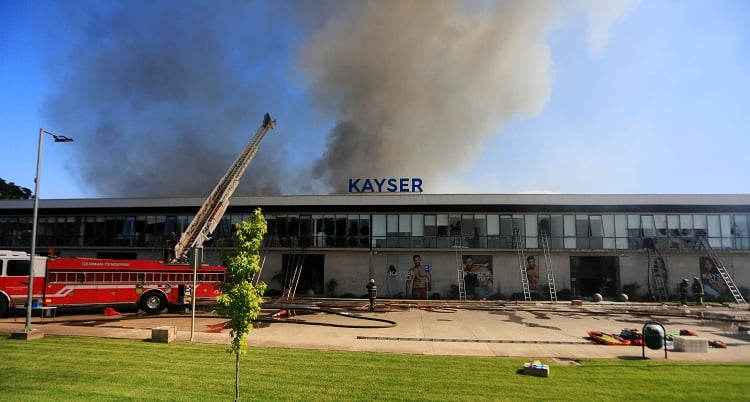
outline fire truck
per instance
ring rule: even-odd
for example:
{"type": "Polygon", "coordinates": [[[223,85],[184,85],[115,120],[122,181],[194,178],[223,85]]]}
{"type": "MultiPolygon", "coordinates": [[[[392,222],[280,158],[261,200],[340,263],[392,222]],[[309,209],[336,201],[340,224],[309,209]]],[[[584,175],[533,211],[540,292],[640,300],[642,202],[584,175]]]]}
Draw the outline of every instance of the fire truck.
{"type": "Polygon", "coordinates": [[[202,248],[222,218],[241,177],[257,151],[264,136],[274,127],[276,120],[266,114],[259,129],[234,162],[208,197],[175,246],[173,253],[168,262],[152,260],[126,260],[83,258],[56,258],[52,252],[49,256],[34,256],[34,263],[30,264],[32,257],[26,252],[0,250],[0,316],[4,315],[8,309],[26,305],[63,307],[126,304],[134,303],[147,313],[157,313],[172,305],[183,305],[193,297],[197,300],[214,300],[219,294],[218,284],[224,282],[226,271],[224,267],[202,265],[200,261],[189,265],[187,256],[190,250],[202,248]],[[33,270],[32,300],[28,301],[28,290],[30,266],[33,270]]]}
{"type": "MultiPolygon", "coordinates": [[[[195,293],[192,291],[193,281],[193,269],[186,264],[168,264],[153,260],[127,260],[80,258],[62,258],[35,256],[33,265],[34,275],[32,306],[55,306],[62,307],[135,304],[147,313],[159,312],[171,305],[182,305],[188,296],[196,296],[196,301],[213,300],[219,294],[218,285],[224,281],[225,268],[220,266],[202,266],[197,273],[195,293]]],[[[4,314],[8,308],[27,304],[30,255],[25,252],[0,250],[0,315],[4,314]]]]}

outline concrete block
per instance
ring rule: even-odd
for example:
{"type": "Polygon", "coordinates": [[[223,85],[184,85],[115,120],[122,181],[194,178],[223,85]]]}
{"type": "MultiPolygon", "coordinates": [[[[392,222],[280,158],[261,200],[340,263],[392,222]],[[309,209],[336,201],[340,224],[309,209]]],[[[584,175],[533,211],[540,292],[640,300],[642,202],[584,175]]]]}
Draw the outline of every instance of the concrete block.
{"type": "Polygon", "coordinates": [[[25,340],[32,340],[44,338],[45,334],[43,331],[35,330],[37,329],[33,329],[29,332],[15,332],[10,334],[10,339],[25,340]]]}
{"type": "Polygon", "coordinates": [[[674,336],[674,351],[687,352],[704,353],[708,353],[708,340],[704,338],[692,336],[674,336]]]}
{"type": "Polygon", "coordinates": [[[168,343],[172,342],[176,340],[176,327],[172,326],[159,326],[161,327],[152,328],[152,342],[163,343],[168,343]]]}

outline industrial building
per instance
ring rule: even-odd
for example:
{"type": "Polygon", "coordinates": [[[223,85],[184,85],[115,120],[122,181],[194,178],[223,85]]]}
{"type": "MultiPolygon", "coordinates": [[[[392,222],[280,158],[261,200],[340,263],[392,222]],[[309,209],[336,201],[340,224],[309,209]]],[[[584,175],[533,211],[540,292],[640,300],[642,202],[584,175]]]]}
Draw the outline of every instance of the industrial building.
{"type": "MultiPolygon", "coordinates": [[[[205,247],[205,263],[219,263],[223,252],[232,251],[232,224],[244,219],[257,208],[261,208],[269,225],[262,252],[263,268],[261,277],[272,289],[281,290],[284,278],[292,267],[302,266],[296,294],[322,296],[364,295],[369,278],[375,279],[380,297],[409,298],[566,299],[570,297],[592,297],[596,294],[615,299],[622,293],[643,300],[674,300],[677,284],[684,278],[700,277],[706,289],[706,299],[732,301],[750,285],[750,195],[634,195],[486,194],[361,193],[341,195],[235,197],[205,247]],[[721,274],[722,268],[730,283],[721,274]]],[[[168,252],[200,208],[203,198],[125,198],[40,200],[37,251],[65,256],[130,259],[169,259],[168,252]]],[[[31,242],[32,200],[0,200],[0,249],[29,250],[31,242]]]]}

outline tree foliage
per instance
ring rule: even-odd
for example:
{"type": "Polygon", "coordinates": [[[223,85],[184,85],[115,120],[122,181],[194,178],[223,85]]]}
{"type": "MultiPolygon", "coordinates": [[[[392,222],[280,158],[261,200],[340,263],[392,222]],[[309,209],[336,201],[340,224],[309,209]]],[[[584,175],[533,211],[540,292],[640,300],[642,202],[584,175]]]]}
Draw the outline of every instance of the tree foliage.
{"type": "Polygon", "coordinates": [[[260,209],[256,209],[249,219],[235,224],[234,238],[237,249],[235,253],[225,256],[223,262],[227,270],[225,282],[221,286],[221,294],[218,298],[219,308],[215,313],[231,320],[230,334],[232,341],[227,353],[235,354],[235,378],[236,400],[239,400],[239,357],[247,351],[246,336],[252,327],[252,321],[257,318],[266,286],[263,281],[254,286],[251,280],[254,274],[260,271],[260,249],[263,238],[267,231],[267,223],[260,209]]]}
{"type": "Polygon", "coordinates": [[[32,192],[30,189],[17,185],[13,182],[6,182],[4,179],[0,178],[0,199],[31,199],[32,192]]]}

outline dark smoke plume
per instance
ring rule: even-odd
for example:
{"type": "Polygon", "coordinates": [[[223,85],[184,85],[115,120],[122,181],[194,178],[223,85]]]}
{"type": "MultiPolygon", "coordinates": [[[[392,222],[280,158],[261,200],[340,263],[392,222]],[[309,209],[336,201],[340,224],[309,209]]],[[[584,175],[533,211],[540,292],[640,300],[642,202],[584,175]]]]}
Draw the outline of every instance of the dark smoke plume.
{"type": "MultiPolygon", "coordinates": [[[[121,2],[88,2],[86,7],[65,7],[65,24],[49,25],[76,34],[73,44],[66,43],[50,63],[52,92],[46,106],[56,129],[76,137],[76,165],[84,186],[103,196],[206,196],[269,112],[279,120],[245,174],[237,194],[296,194],[346,191],[347,177],[423,177],[426,191],[446,173],[456,173],[479,165],[476,159],[485,138],[498,133],[511,118],[541,114],[552,85],[551,54],[545,37],[563,15],[557,2],[509,1],[427,1],[407,0],[310,2],[306,1],[131,1],[121,2]],[[306,123],[327,121],[327,129],[306,123]],[[299,60],[295,72],[288,60],[299,60]],[[300,96],[299,86],[307,86],[308,92],[300,96]],[[305,103],[316,105],[317,116],[305,103]]],[[[596,14],[607,6],[588,7],[592,21],[596,14]]],[[[620,12],[605,13],[611,22],[620,12]]],[[[619,6],[627,1],[611,1],[619,6]]]]}
{"type": "MultiPolygon", "coordinates": [[[[96,193],[106,196],[206,196],[261,124],[264,113],[280,111],[270,110],[286,73],[271,56],[278,55],[283,44],[267,33],[273,28],[268,12],[248,2],[167,1],[129,2],[96,2],[102,6],[64,12],[78,34],[74,43],[63,49],[52,68],[56,91],[47,101],[47,110],[56,120],[56,127],[76,137],[76,163],[82,186],[94,187],[96,193]]],[[[284,168],[280,161],[284,147],[271,131],[244,177],[238,193],[275,194],[282,191],[284,168]]]]}
{"type": "Polygon", "coordinates": [[[547,3],[525,2],[506,2],[495,8],[482,7],[466,8],[464,2],[440,1],[387,1],[359,4],[330,22],[303,49],[302,63],[311,73],[313,98],[330,101],[323,104],[327,112],[336,115],[340,122],[329,135],[326,153],[316,162],[315,171],[328,179],[331,186],[339,191],[346,191],[346,180],[341,177],[342,173],[355,177],[422,177],[427,184],[437,181],[442,172],[466,169],[475,165],[482,139],[504,125],[512,117],[539,114],[549,96],[551,81],[550,51],[545,42],[545,32],[556,16],[547,3]]]}

